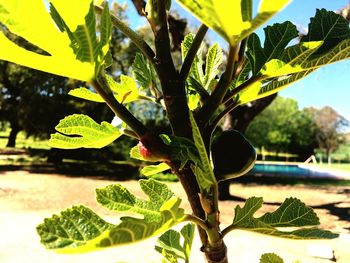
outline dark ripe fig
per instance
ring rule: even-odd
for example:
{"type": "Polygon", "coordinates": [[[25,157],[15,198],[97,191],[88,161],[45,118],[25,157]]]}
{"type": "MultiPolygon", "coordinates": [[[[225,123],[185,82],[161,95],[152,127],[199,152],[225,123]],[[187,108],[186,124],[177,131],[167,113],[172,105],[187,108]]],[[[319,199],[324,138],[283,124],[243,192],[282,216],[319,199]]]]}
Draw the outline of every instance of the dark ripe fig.
{"type": "Polygon", "coordinates": [[[243,175],[249,171],[253,166],[257,157],[255,149],[241,133],[235,130],[228,130],[223,132],[214,138],[211,148],[212,156],[214,167],[214,171],[218,181],[238,177],[243,175]]]}

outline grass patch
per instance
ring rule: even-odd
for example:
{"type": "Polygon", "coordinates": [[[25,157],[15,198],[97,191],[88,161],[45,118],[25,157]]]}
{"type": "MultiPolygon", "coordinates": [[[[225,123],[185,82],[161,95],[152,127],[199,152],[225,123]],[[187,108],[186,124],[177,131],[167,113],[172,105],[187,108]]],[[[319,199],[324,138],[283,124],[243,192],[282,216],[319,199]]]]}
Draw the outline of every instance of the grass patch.
{"type": "Polygon", "coordinates": [[[326,169],[324,170],[331,169],[345,171],[350,172],[350,163],[333,163],[329,165],[327,164],[308,164],[311,166],[322,168],[326,169]]]}
{"type": "MultiPolygon", "coordinates": [[[[34,139],[36,138],[30,137],[26,137],[26,134],[23,132],[19,132],[17,136],[16,143],[16,148],[22,148],[41,149],[51,149],[48,145],[48,140],[34,139]]],[[[5,130],[7,131],[0,131],[0,148],[5,148],[8,140],[8,136],[10,132],[10,130],[5,130]]]]}

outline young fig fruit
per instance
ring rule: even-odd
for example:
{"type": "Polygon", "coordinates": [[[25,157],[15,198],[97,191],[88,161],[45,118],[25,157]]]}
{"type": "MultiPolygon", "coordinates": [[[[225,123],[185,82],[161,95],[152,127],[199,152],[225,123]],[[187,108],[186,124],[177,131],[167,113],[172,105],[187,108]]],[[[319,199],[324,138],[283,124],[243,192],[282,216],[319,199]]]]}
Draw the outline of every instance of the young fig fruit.
{"type": "Polygon", "coordinates": [[[241,133],[235,130],[227,130],[215,137],[213,141],[211,146],[211,150],[212,158],[214,166],[214,172],[217,179],[219,181],[238,177],[248,172],[253,166],[255,162],[257,157],[255,149],[241,133]]]}
{"type": "Polygon", "coordinates": [[[146,133],[146,134],[142,136],[137,146],[140,154],[144,160],[153,162],[164,161],[168,161],[169,159],[169,155],[165,145],[162,142],[159,137],[155,137],[154,135],[150,133],[146,133]]]}

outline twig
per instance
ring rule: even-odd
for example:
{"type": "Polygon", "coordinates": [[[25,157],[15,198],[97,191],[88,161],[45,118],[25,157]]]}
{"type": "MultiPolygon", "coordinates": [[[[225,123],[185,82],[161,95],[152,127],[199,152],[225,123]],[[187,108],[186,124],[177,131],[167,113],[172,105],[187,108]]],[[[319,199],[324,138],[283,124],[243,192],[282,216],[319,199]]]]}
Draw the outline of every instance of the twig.
{"type": "Polygon", "coordinates": [[[194,215],[187,214],[185,215],[183,220],[185,221],[189,221],[194,223],[199,226],[203,229],[207,231],[209,230],[209,229],[205,221],[198,217],[194,215]]]}
{"type": "Polygon", "coordinates": [[[235,65],[234,72],[234,77],[238,76],[242,69],[242,66],[245,60],[245,51],[247,43],[247,38],[246,38],[241,42],[238,54],[238,60],[235,65]]]}
{"type": "Polygon", "coordinates": [[[229,233],[230,232],[238,228],[236,226],[231,224],[232,225],[230,225],[224,229],[223,230],[221,233],[222,233],[222,237],[223,237],[229,233]]]}
{"type": "MultiPolygon", "coordinates": [[[[111,20],[113,25],[117,28],[134,43],[147,58],[154,64],[154,60],[155,54],[151,47],[145,42],[141,36],[134,31],[126,24],[121,20],[115,16],[116,15],[111,14],[111,20]]],[[[97,14],[102,14],[103,10],[104,9],[100,6],[95,6],[95,10],[97,14]]]]}
{"type": "Polygon", "coordinates": [[[234,67],[237,57],[238,47],[236,46],[232,47],[231,45],[229,52],[227,62],[226,69],[224,73],[221,77],[217,86],[211,95],[209,99],[205,102],[203,106],[198,112],[197,117],[200,123],[205,125],[209,121],[213,114],[220,105],[226,94],[233,76],[234,67]]]}
{"type": "Polygon", "coordinates": [[[255,76],[251,77],[251,78],[234,89],[230,92],[226,94],[225,98],[223,99],[223,103],[225,103],[232,99],[235,96],[243,90],[255,83],[267,77],[264,75],[258,75],[260,76],[255,76]]]}
{"type": "Polygon", "coordinates": [[[202,24],[198,30],[196,35],[190,48],[186,56],[180,71],[180,80],[185,81],[190,71],[192,64],[204,38],[208,30],[208,27],[203,24],[202,24]]]}
{"type": "Polygon", "coordinates": [[[116,100],[104,76],[103,75],[99,75],[98,80],[93,80],[92,84],[97,93],[105,100],[107,104],[117,116],[121,119],[134,131],[136,135],[140,138],[149,131],[148,130],[148,129],[137,119],[120,103],[116,100]]]}
{"type": "Polygon", "coordinates": [[[217,116],[215,118],[211,124],[210,126],[212,127],[211,130],[213,131],[216,127],[220,121],[223,117],[234,109],[240,105],[236,102],[238,101],[233,101],[217,116]]]}

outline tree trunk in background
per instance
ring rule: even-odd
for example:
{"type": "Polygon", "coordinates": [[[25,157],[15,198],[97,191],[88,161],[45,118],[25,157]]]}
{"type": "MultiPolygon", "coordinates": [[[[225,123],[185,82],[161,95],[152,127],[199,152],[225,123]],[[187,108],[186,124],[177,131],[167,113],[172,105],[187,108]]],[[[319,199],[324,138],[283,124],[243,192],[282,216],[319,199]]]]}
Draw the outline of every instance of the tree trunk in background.
{"type": "Polygon", "coordinates": [[[331,165],[331,161],[332,163],[331,158],[331,151],[329,150],[327,150],[327,161],[328,165],[331,165]]]}
{"type": "Polygon", "coordinates": [[[16,140],[17,136],[20,131],[21,130],[19,125],[17,124],[11,124],[11,130],[9,135],[8,140],[6,147],[15,147],[16,145],[16,140]]]}
{"type": "MultiPolygon", "coordinates": [[[[277,93],[272,95],[245,105],[240,106],[226,115],[224,122],[223,129],[225,130],[229,130],[233,129],[237,130],[243,134],[244,134],[251,121],[261,112],[268,106],[272,103],[273,100],[277,97],[277,93]]],[[[229,190],[231,180],[226,180],[219,183],[219,200],[227,200],[232,199],[229,190]]]]}

